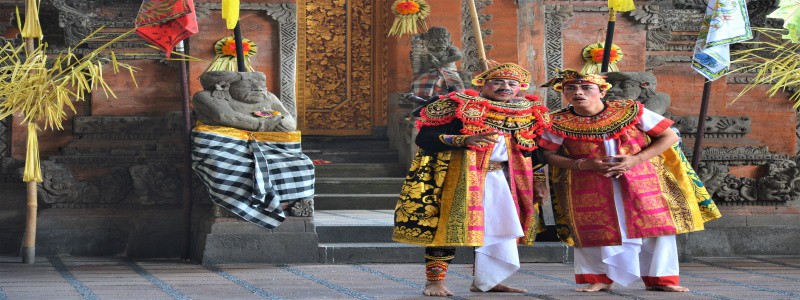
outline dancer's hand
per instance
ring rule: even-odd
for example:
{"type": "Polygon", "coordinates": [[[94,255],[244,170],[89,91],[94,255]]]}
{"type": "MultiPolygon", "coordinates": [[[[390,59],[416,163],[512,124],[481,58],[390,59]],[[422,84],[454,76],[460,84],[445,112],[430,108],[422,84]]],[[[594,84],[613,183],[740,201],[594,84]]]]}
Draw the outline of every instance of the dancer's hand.
{"type": "Polygon", "coordinates": [[[489,132],[487,133],[479,134],[467,137],[464,142],[465,146],[483,147],[487,145],[497,143],[497,133],[493,132],[489,132]]]}

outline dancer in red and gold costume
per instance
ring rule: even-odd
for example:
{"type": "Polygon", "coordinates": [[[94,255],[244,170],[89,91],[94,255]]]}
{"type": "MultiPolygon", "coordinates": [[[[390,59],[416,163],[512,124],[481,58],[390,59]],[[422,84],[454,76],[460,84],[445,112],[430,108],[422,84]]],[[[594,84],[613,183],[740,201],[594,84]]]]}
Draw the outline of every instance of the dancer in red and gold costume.
{"type": "Polygon", "coordinates": [[[648,290],[683,292],[689,291],[680,285],[676,234],[703,230],[704,222],[719,218],[720,214],[703,185],[678,146],[679,137],[670,127],[672,121],[644,108],[641,103],[630,100],[603,101],[602,97],[611,86],[601,76],[594,74],[586,75],[570,70],[564,70],[560,77],[550,81],[548,85],[561,92],[570,106],[551,115],[552,125],[539,142],[553,170],[552,174],[555,197],[553,203],[559,237],[567,244],[575,247],[575,260],[576,283],[587,285],[576,290],[590,292],[611,289],[614,282],[626,285],[642,279],[648,290]]]}
{"type": "Polygon", "coordinates": [[[417,124],[420,130],[415,142],[421,149],[413,161],[395,211],[394,241],[426,246],[426,284],[423,293],[428,296],[448,296],[454,294],[445,287],[445,277],[448,266],[455,254],[455,246],[476,246],[474,279],[471,291],[519,292],[523,291],[500,283],[519,269],[518,244],[532,245],[537,232],[543,229],[539,213],[539,201],[547,191],[544,173],[538,170],[542,164],[534,162],[532,155],[537,148],[536,139],[546,125],[546,110],[535,96],[518,97],[519,92],[529,87],[530,73],[516,64],[507,63],[490,68],[473,79],[473,84],[481,88],[480,92],[468,90],[463,93],[451,93],[425,107],[417,124]]]}

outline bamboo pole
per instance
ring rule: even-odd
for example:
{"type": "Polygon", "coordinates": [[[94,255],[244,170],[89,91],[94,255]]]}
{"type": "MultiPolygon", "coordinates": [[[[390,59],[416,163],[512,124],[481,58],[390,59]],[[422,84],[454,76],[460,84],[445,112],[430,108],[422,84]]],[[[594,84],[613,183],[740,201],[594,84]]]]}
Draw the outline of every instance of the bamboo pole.
{"type": "MultiPolygon", "coordinates": [[[[38,201],[37,194],[37,181],[33,180],[26,182],[27,198],[27,205],[26,224],[22,250],[22,261],[26,264],[31,264],[35,263],[35,248],[36,242],[37,220],[38,201]]],[[[26,50],[28,54],[33,53],[34,49],[34,38],[25,38],[25,44],[26,50]]],[[[29,134],[36,134],[36,131],[29,131],[29,134]]],[[[29,148],[28,151],[32,151],[29,148]]]]}
{"type": "Polygon", "coordinates": [[[482,38],[482,34],[476,6],[474,0],[467,1],[469,6],[469,10],[472,22],[472,29],[474,33],[475,37],[476,46],[482,70],[480,71],[484,71],[488,69],[488,64],[482,38]]]}

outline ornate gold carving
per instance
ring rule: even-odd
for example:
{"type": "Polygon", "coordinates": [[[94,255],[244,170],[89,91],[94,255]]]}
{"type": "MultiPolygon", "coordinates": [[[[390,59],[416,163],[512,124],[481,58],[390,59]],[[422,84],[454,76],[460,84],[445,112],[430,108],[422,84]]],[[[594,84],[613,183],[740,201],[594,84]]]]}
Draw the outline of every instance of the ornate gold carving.
{"type": "Polygon", "coordinates": [[[298,71],[299,84],[298,113],[301,129],[307,134],[370,134],[378,116],[385,118],[385,113],[374,113],[376,109],[385,111],[385,89],[377,89],[376,74],[382,74],[384,67],[376,62],[386,43],[376,43],[377,37],[382,31],[374,23],[382,18],[376,16],[376,0],[299,0],[298,5],[305,16],[298,15],[300,44],[299,48],[298,71]]]}

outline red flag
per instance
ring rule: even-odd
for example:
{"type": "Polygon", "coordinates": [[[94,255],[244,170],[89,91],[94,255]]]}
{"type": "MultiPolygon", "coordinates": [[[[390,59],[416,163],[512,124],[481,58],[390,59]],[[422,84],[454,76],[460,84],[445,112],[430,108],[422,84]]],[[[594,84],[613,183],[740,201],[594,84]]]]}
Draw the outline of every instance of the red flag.
{"type": "Polygon", "coordinates": [[[199,31],[195,13],[195,9],[193,0],[144,0],[139,11],[135,22],[137,34],[148,41],[165,51],[167,57],[170,57],[171,52],[178,43],[186,38],[199,31]]]}

